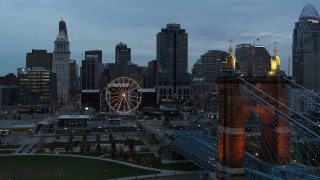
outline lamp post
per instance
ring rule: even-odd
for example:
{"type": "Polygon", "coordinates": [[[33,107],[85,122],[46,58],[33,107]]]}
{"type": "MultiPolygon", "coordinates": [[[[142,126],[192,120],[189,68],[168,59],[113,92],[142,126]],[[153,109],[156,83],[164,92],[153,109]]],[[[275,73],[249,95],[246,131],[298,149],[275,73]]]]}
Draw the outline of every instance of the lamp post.
{"type": "Polygon", "coordinates": [[[107,169],[105,170],[106,174],[106,180],[107,178],[107,174],[108,170],[107,169]]]}

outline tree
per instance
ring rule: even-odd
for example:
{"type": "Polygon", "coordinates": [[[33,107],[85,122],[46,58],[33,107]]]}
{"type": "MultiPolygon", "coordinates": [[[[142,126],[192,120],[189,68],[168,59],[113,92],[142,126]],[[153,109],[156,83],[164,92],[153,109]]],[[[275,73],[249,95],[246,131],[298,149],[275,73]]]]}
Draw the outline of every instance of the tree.
{"type": "Polygon", "coordinates": [[[101,154],[101,150],[102,150],[100,143],[98,143],[96,147],[96,151],[98,154],[99,156],[101,154]]]}
{"type": "Polygon", "coordinates": [[[119,148],[119,159],[123,156],[124,150],[124,148],[122,144],[119,148]]]}
{"type": "Polygon", "coordinates": [[[101,138],[100,134],[97,134],[96,137],[96,143],[99,144],[101,140],[101,138]]]}
{"type": "Polygon", "coordinates": [[[51,142],[53,143],[49,143],[49,149],[52,153],[56,147],[56,143],[57,145],[56,141],[51,142]]]}
{"type": "Polygon", "coordinates": [[[91,146],[88,144],[86,147],[86,152],[89,153],[91,149],[91,146]]]}
{"type": "Polygon", "coordinates": [[[135,156],[135,160],[138,165],[140,165],[141,161],[141,159],[140,155],[136,154],[135,156]]]}
{"type": "Polygon", "coordinates": [[[111,142],[115,139],[113,139],[113,135],[110,131],[109,136],[109,142],[111,142]]]}
{"type": "Polygon", "coordinates": [[[70,135],[67,145],[69,149],[67,150],[72,151],[73,149],[73,137],[74,136],[70,135]]]}
{"type": "Polygon", "coordinates": [[[80,147],[80,151],[83,155],[84,154],[86,145],[85,143],[82,143],[80,147]]]}
{"type": "Polygon", "coordinates": [[[85,143],[87,142],[87,133],[84,133],[82,137],[82,142],[85,143]]]}
{"type": "Polygon", "coordinates": [[[56,139],[59,140],[61,139],[59,135],[57,135],[56,139]]]}
{"type": "Polygon", "coordinates": [[[128,147],[131,153],[134,151],[134,146],[132,142],[130,142],[128,147]]]}
{"type": "Polygon", "coordinates": [[[69,144],[68,142],[65,146],[65,150],[67,154],[68,153],[70,149],[69,144]]]}
{"type": "Polygon", "coordinates": [[[160,168],[162,163],[161,156],[157,156],[156,159],[155,167],[156,165],[156,167],[160,168]]]}
{"type": "Polygon", "coordinates": [[[129,153],[125,152],[124,151],[123,156],[124,161],[127,161],[128,159],[128,154],[129,153]]]}
{"type": "Polygon", "coordinates": [[[117,149],[111,149],[110,152],[111,158],[114,159],[115,158],[116,150],[117,149]]]}
{"type": "Polygon", "coordinates": [[[111,145],[111,149],[117,150],[117,149],[115,141],[112,141],[111,145]]]}

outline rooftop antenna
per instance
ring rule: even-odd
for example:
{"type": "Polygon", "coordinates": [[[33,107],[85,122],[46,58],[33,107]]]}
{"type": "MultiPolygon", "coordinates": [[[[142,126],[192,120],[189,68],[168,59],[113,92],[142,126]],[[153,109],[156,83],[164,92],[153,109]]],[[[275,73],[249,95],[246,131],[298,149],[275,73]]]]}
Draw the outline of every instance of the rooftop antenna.
{"type": "Polygon", "coordinates": [[[290,58],[288,58],[288,76],[290,76],[290,58]]]}
{"type": "Polygon", "coordinates": [[[269,38],[268,41],[268,52],[270,55],[269,46],[269,38]]]}

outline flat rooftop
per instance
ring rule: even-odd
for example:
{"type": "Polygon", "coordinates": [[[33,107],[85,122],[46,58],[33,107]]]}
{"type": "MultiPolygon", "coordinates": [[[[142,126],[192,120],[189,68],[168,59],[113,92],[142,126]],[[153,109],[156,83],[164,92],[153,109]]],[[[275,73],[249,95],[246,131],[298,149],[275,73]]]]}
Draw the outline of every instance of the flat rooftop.
{"type": "Polygon", "coordinates": [[[90,119],[90,116],[88,115],[61,115],[56,119],[90,119]]]}
{"type": "Polygon", "coordinates": [[[0,123],[0,129],[5,129],[22,128],[33,128],[37,125],[36,124],[34,120],[1,120],[0,123]]]}

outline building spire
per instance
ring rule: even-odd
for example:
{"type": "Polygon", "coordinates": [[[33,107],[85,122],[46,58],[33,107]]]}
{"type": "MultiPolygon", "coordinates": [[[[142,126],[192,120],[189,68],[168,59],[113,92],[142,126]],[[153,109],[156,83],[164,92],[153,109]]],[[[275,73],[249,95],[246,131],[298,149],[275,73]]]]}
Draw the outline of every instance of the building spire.
{"type": "Polygon", "coordinates": [[[230,46],[229,45],[229,49],[228,49],[230,54],[232,54],[233,49],[232,49],[231,45],[233,41],[231,39],[228,41],[230,46]]]}
{"type": "Polygon", "coordinates": [[[281,59],[280,58],[277,54],[278,53],[277,46],[278,43],[276,41],[273,43],[275,47],[274,48],[273,52],[274,54],[270,59],[271,66],[271,70],[267,72],[267,76],[282,76],[286,74],[284,72],[280,70],[280,63],[281,59]]]}
{"type": "Polygon", "coordinates": [[[63,21],[63,16],[62,19],[59,23],[59,32],[62,31],[64,32],[67,37],[68,37],[67,28],[65,21],[63,21]]]}
{"type": "Polygon", "coordinates": [[[229,45],[229,49],[228,50],[230,54],[229,55],[226,59],[226,63],[227,69],[235,69],[236,67],[236,57],[233,55],[232,54],[233,48],[232,50],[231,43],[234,41],[230,40],[228,41],[229,45]]]}
{"type": "Polygon", "coordinates": [[[276,40],[273,44],[275,45],[275,47],[273,51],[275,57],[276,56],[277,56],[278,51],[276,46],[278,46],[276,45],[278,44],[276,40]]]}

